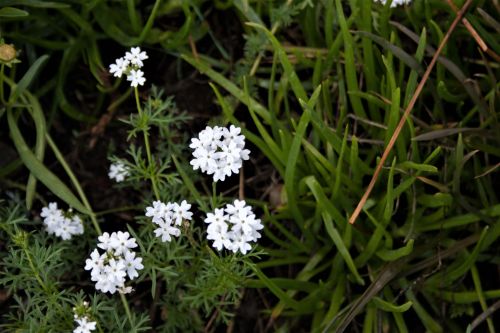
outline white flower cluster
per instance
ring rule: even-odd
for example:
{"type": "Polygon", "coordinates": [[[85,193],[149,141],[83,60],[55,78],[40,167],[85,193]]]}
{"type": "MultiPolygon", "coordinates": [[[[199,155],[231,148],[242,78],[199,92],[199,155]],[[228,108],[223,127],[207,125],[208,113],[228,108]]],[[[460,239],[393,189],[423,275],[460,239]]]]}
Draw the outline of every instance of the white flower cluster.
{"type": "Polygon", "coordinates": [[[161,237],[162,242],[171,242],[171,235],[178,237],[181,231],[177,226],[181,226],[183,219],[188,220],[192,220],[192,213],[188,210],[192,207],[184,200],[180,203],[181,204],[168,202],[166,204],[160,201],[154,201],[152,207],[147,207],[145,215],[148,217],[152,217],[152,222],[158,225],[158,228],[154,230],[156,237],[161,237]]]}
{"type": "Polygon", "coordinates": [[[78,325],[73,331],[73,333],[89,333],[94,330],[97,324],[95,321],[91,321],[87,313],[89,312],[89,302],[82,302],[84,303],[73,308],[75,320],[78,325]]]}
{"type": "Polygon", "coordinates": [[[76,317],[76,314],[75,317],[75,321],[76,321],[78,325],[73,331],[73,333],[89,333],[94,330],[96,329],[96,322],[94,321],[89,321],[89,318],[85,316],[83,317],[76,317]]]}
{"type": "Polygon", "coordinates": [[[145,80],[144,72],[139,69],[143,67],[143,60],[148,59],[148,57],[145,51],[141,51],[140,47],[131,47],[130,52],[126,52],[125,56],[120,58],[116,59],[115,63],[110,65],[110,73],[116,77],[120,77],[124,74],[127,75],[127,80],[131,82],[131,87],[136,87],[139,85],[144,85],[145,80]]]}
{"type": "Polygon", "coordinates": [[[73,333],[89,333],[94,330],[96,329],[96,324],[98,324],[94,321],[90,321],[90,318],[85,314],[79,314],[76,312],[87,312],[88,310],[88,302],[83,302],[83,306],[79,306],[78,310],[75,306],[73,309],[74,313],[75,311],[74,318],[75,320],[78,325],[73,331],[73,333]]]}
{"type": "Polygon", "coordinates": [[[71,208],[69,212],[65,212],[57,207],[57,203],[53,202],[49,203],[48,207],[43,207],[40,216],[44,218],[43,222],[45,226],[45,230],[50,234],[54,234],[64,240],[69,240],[74,235],[83,234],[84,230],[82,221],[78,215],[72,213],[71,208]]]}
{"type": "Polygon", "coordinates": [[[206,239],[213,240],[213,247],[220,251],[223,247],[235,253],[239,250],[242,254],[246,254],[251,248],[250,242],[256,242],[261,236],[258,230],[264,229],[260,219],[256,219],[251,207],[246,205],[245,200],[235,200],[232,205],[228,203],[224,209],[215,209],[215,213],[208,213],[205,222],[209,224],[207,231],[208,235],[206,239]]]}
{"type": "MultiPolygon", "coordinates": [[[[399,5],[403,5],[410,4],[411,2],[411,0],[393,0],[390,6],[391,8],[395,7],[399,5]]],[[[378,2],[382,3],[384,6],[387,2],[387,0],[375,0],[378,2]]]]}
{"type": "Polygon", "coordinates": [[[142,258],[136,256],[135,252],[130,249],[137,247],[135,238],[131,237],[128,232],[124,232],[118,231],[111,234],[105,232],[98,238],[99,242],[97,246],[105,251],[102,255],[96,248],[91,254],[90,258],[86,260],[85,270],[91,270],[91,280],[96,282],[95,288],[105,293],[109,292],[113,295],[117,290],[122,293],[130,292],[131,288],[125,287],[125,279],[127,275],[131,280],[138,276],[137,270],[143,269],[142,258]]]}
{"type": "Polygon", "coordinates": [[[109,178],[116,181],[116,182],[120,182],[124,181],[127,176],[129,175],[129,171],[125,164],[122,162],[118,161],[118,162],[113,163],[110,165],[110,169],[108,173],[109,178]]]}
{"type": "Polygon", "coordinates": [[[190,148],[194,149],[193,154],[194,159],[190,161],[194,170],[201,169],[201,171],[213,176],[214,183],[219,180],[224,181],[226,176],[230,177],[232,173],[238,174],[244,160],[248,160],[250,151],[248,149],[244,149],[245,145],[245,139],[244,135],[240,135],[241,128],[231,125],[229,129],[216,126],[213,128],[207,126],[204,130],[199,133],[198,138],[192,138],[190,148]]]}

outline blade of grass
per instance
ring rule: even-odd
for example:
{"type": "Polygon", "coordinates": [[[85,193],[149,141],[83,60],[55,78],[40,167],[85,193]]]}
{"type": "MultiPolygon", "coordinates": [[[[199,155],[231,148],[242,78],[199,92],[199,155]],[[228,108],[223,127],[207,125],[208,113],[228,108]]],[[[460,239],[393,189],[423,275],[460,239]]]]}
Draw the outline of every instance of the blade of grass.
{"type": "Polygon", "coordinates": [[[19,154],[25,166],[51,191],[70,206],[85,214],[91,213],[87,209],[76,197],[62,181],[41,163],[31,151],[26,144],[17,125],[15,118],[12,111],[8,109],[7,116],[10,133],[19,154]]]}
{"type": "Polygon", "coordinates": [[[43,55],[37,59],[24,75],[18,83],[12,87],[11,93],[9,97],[8,104],[11,105],[19,98],[30,85],[36,77],[41,68],[48,59],[50,57],[47,55],[43,55]]]}
{"type": "MultiPolygon", "coordinates": [[[[36,137],[35,148],[34,153],[36,158],[42,163],[44,158],[45,150],[45,137],[47,129],[46,126],[45,118],[41,109],[41,107],[37,99],[32,95],[25,91],[26,98],[26,102],[31,106],[29,110],[35,124],[36,132],[36,137]]],[[[27,184],[26,189],[26,206],[29,211],[32,206],[34,196],[36,192],[36,178],[34,174],[30,173],[27,184]]]]}
{"type": "Polygon", "coordinates": [[[404,125],[418,98],[436,62],[439,55],[446,44],[451,34],[460,20],[466,12],[472,1],[473,0],[467,0],[453,21],[433,57],[413,95],[399,123],[391,137],[378,164],[367,188],[365,192],[354,211],[349,220],[350,224],[354,224],[375,185],[381,170],[394,145],[402,130],[404,125]]]}
{"type": "MultiPolygon", "coordinates": [[[[345,69],[347,86],[349,91],[360,91],[357,76],[354,51],[356,46],[348,28],[342,5],[340,0],[334,0],[341,32],[344,44],[344,49],[345,69]]],[[[358,117],[367,118],[362,104],[360,98],[354,95],[350,95],[350,101],[354,112],[358,117]]],[[[358,15],[355,10],[350,17],[358,15]]]]}

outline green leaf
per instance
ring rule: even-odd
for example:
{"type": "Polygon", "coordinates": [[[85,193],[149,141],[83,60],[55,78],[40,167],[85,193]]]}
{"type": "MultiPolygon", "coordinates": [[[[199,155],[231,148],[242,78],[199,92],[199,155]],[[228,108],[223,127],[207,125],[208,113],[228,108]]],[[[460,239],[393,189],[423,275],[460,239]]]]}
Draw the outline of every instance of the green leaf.
{"type": "Polygon", "coordinates": [[[376,254],[378,257],[387,262],[388,261],[393,261],[405,256],[409,255],[413,250],[414,240],[410,239],[406,245],[398,249],[394,250],[385,250],[385,249],[377,251],[376,254]]]}
{"type": "Polygon", "coordinates": [[[255,273],[265,286],[287,306],[296,309],[300,309],[300,303],[292,298],[270,279],[259,269],[255,266],[252,267],[255,273]]]}
{"type": "Polygon", "coordinates": [[[339,252],[344,259],[348,267],[353,274],[357,281],[361,285],[365,285],[364,281],[359,274],[350,255],[348,250],[343,241],[341,236],[338,231],[334,227],[333,222],[330,216],[327,212],[323,212],[322,216],[327,232],[336,246],[339,252]]]}
{"type": "Polygon", "coordinates": [[[416,61],[414,57],[409,54],[399,47],[391,43],[383,38],[368,32],[362,31],[358,31],[357,34],[371,39],[384,48],[388,50],[395,56],[402,61],[408,66],[412,69],[416,71],[420,74],[423,74],[424,70],[420,65],[418,61],[416,61]]]}
{"type": "Polygon", "coordinates": [[[318,208],[322,213],[323,221],[328,234],[344,259],[348,267],[360,285],[364,285],[364,281],[359,274],[348,250],[342,239],[341,235],[334,226],[332,219],[332,216],[336,220],[337,224],[346,226],[346,221],[332,203],[329,201],[320,185],[314,177],[314,176],[305,177],[305,182],[311,190],[316,199],[318,204],[318,208]]]}
{"type": "Polygon", "coordinates": [[[23,94],[23,93],[29,86],[37,75],[40,68],[47,60],[49,57],[48,55],[44,55],[39,57],[28,70],[22,78],[18,83],[18,84],[13,87],[11,94],[9,98],[9,104],[13,104],[17,99],[17,98],[23,94]]]}
{"type": "MultiPolygon", "coordinates": [[[[194,185],[191,179],[185,171],[182,166],[177,159],[176,156],[172,155],[171,157],[176,167],[177,171],[181,177],[184,183],[189,190],[193,196],[200,204],[204,203],[200,194],[194,185]]],[[[208,207],[201,207],[205,210],[208,211],[208,207]]]]}
{"type": "Polygon", "coordinates": [[[420,171],[427,172],[437,173],[438,171],[437,167],[431,165],[425,164],[421,164],[410,161],[405,161],[396,166],[396,168],[408,169],[412,169],[420,171]]]}
{"type": "Polygon", "coordinates": [[[240,101],[249,107],[251,106],[256,113],[267,123],[271,123],[271,118],[268,110],[257,101],[254,99],[249,97],[245,92],[223,76],[212,69],[205,63],[200,60],[196,60],[196,59],[187,54],[182,54],[180,57],[197,69],[202,73],[206,75],[211,79],[230,93],[240,101]]]}
{"type": "Polygon", "coordinates": [[[0,17],[12,18],[13,17],[24,17],[29,16],[29,13],[26,11],[12,7],[5,7],[0,9],[0,17]]]}
{"type": "Polygon", "coordinates": [[[12,5],[23,6],[39,8],[68,8],[71,6],[68,4],[60,3],[48,1],[34,0],[2,0],[1,6],[8,6],[12,5]]]}
{"type": "MultiPolygon", "coordinates": [[[[25,94],[27,97],[28,102],[31,107],[30,112],[34,121],[36,129],[35,156],[42,164],[45,152],[45,143],[46,145],[45,136],[47,131],[46,126],[46,122],[40,105],[37,99],[32,95],[26,92],[25,94]]],[[[26,189],[26,206],[28,210],[31,209],[32,204],[34,196],[36,192],[36,178],[34,174],[30,173],[26,189]]]]}
{"type": "Polygon", "coordinates": [[[310,120],[310,106],[315,104],[319,95],[321,89],[321,85],[319,85],[313,94],[307,106],[303,106],[306,108],[300,119],[294,138],[292,142],[285,167],[285,187],[287,192],[288,202],[288,206],[300,224],[303,222],[303,218],[298,206],[297,199],[298,198],[296,188],[297,181],[295,180],[296,169],[300,155],[301,141],[304,136],[310,120]]]}
{"type": "MultiPolygon", "coordinates": [[[[350,33],[341,2],[340,0],[335,0],[335,3],[338,16],[338,20],[344,44],[344,52],[346,79],[347,85],[349,92],[355,92],[360,90],[359,87],[356,68],[355,53],[356,46],[350,33]]],[[[366,118],[366,114],[360,98],[354,95],[350,95],[350,100],[354,113],[359,117],[366,118]]],[[[356,12],[352,12],[351,17],[356,15],[356,12]]]]}
{"type": "Polygon", "coordinates": [[[35,176],[38,179],[52,192],[58,197],[72,207],[84,214],[91,214],[91,212],[82,204],[65,184],[53,173],[41,163],[31,151],[24,140],[17,125],[15,118],[11,109],[7,113],[8,123],[12,139],[19,154],[25,165],[35,176]]]}
{"type": "Polygon", "coordinates": [[[404,312],[410,309],[413,303],[410,301],[398,306],[384,300],[379,297],[373,297],[372,300],[375,305],[380,309],[387,312],[404,312]]]}
{"type": "Polygon", "coordinates": [[[252,23],[246,23],[250,26],[260,30],[264,32],[271,42],[273,46],[274,50],[278,55],[282,66],[294,93],[299,100],[307,100],[307,95],[305,90],[301,82],[293,68],[292,64],[291,64],[285,51],[279,42],[273,34],[263,26],[258,24],[252,23]]]}

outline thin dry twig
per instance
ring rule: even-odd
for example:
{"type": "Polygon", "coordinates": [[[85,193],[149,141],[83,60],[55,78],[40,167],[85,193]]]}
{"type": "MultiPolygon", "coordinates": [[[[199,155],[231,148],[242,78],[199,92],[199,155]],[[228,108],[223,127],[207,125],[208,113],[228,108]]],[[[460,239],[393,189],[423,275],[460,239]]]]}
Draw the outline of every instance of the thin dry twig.
{"type": "Polygon", "coordinates": [[[493,304],[477,317],[471,324],[471,329],[473,330],[489,317],[496,311],[500,309],[500,300],[493,304]]]}
{"type": "Polygon", "coordinates": [[[442,50],[446,44],[451,34],[463,16],[473,0],[467,0],[467,1],[460,10],[444,36],[440,44],[414,93],[405,111],[386,148],[377,166],[369,184],[364,194],[349,220],[349,224],[354,224],[371,193],[378,178],[384,164],[401,132],[403,127],[413,108],[425,84],[428,79],[433,68],[442,50]]]}
{"type": "MultiPolygon", "coordinates": [[[[488,47],[473,27],[465,17],[463,18],[462,19],[462,23],[472,36],[478,44],[480,48],[484,51],[488,51],[488,47]]],[[[458,9],[456,5],[454,4],[452,0],[447,0],[447,2],[450,7],[456,14],[458,13],[458,9]]]]}
{"type": "MultiPolygon", "coordinates": [[[[469,32],[474,39],[478,44],[482,51],[485,52],[494,58],[498,61],[500,60],[500,56],[490,49],[484,41],[465,17],[462,20],[462,22],[465,27],[469,32]]],[[[456,14],[458,11],[458,9],[452,0],[447,0],[448,5],[452,8],[452,9],[456,14]]]]}
{"type": "Polygon", "coordinates": [[[199,61],[199,55],[197,51],[196,45],[193,39],[191,33],[188,37],[189,44],[194,58],[197,60],[195,61],[199,61]]]}

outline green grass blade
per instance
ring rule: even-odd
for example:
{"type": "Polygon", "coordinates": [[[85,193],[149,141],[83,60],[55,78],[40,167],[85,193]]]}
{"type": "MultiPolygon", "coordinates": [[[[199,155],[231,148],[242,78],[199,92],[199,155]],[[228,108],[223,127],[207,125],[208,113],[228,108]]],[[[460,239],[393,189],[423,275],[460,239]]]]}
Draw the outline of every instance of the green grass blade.
{"type": "MultiPolygon", "coordinates": [[[[42,164],[44,159],[45,149],[45,136],[47,131],[45,118],[41,109],[41,107],[37,99],[32,95],[26,92],[25,94],[27,97],[27,101],[31,107],[30,110],[36,129],[35,156],[42,164]]],[[[30,172],[26,189],[26,206],[28,210],[31,209],[34,196],[36,192],[36,177],[30,172]]]]}
{"type": "Polygon", "coordinates": [[[0,17],[8,18],[23,17],[29,16],[29,12],[17,8],[11,7],[5,7],[0,9],[0,17]]]}
{"type": "Polygon", "coordinates": [[[305,90],[301,82],[293,68],[292,64],[291,64],[285,51],[279,42],[273,34],[263,26],[258,24],[252,23],[246,23],[250,26],[260,30],[264,32],[273,45],[274,51],[278,54],[281,64],[288,79],[292,89],[298,100],[307,100],[307,95],[305,90]]]}
{"type": "MultiPolygon", "coordinates": [[[[343,8],[340,0],[335,0],[336,7],[341,33],[343,38],[344,46],[345,69],[347,86],[349,91],[359,91],[359,88],[354,53],[356,47],[352,37],[349,31],[343,10],[343,8]]],[[[350,95],[350,99],[353,110],[356,115],[363,118],[367,117],[362,104],[360,98],[354,95],[350,95]]],[[[356,16],[355,12],[350,16],[356,16]]]]}
{"type": "Polygon", "coordinates": [[[410,301],[398,306],[384,300],[379,297],[375,297],[373,298],[372,299],[373,303],[380,309],[387,312],[404,312],[410,309],[412,305],[412,302],[410,301]]]}
{"type": "Polygon", "coordinates": [[[8,123],[11,135],[17,150],[26,167],[53,193],[70,206],[85,214],[90,214],[91,212],[82,204],[65,184],[54,174],[39,161],[26,144],[20,132],[13,114],[10,109],[7,114],[8,123]]]}
{"type": "Polygon", "coordinates": [[[271,122],[271,118],[267,109],[254,99],[247,96],[243,90],[239,88],[233,83],[222,75],[211,69],[205,62],[199,61],[187,54],[182,54],[180,57],[197,69],[202,73],[206,75],[211,79],[230,93],[240,101],[249,107],[252,107],[255,112],[267,123],[270,124],[271,122]]]}
{"type": "Polygon", "coordinates": [[[322,215],[326,230],[329,235],[336,246],[339,252],[345,260],[347,266],[351,272],[354,276],[358,284],[363,285],[365,284],[364,281],[359,274],[351,257],[348,250],[343,241],[341,236],[338,231],[334,227],[333,222],[330,216],[327,212],[323,212],[322,215]]]}
{"type": "Polygon", "coordinates": [[[18,83],[13,88],[10,95],[8,103],[11,104],[15,102],[19,96],[21,96],[24,92],[30,85],[33,81],[44,63],[46,62],[49,57],[48,55],[43,55],[37,59],[24,75],[18,83]]]}
{"type": "Polygon", "coordinates": [[[389,250],[383,249],[376,252],[376,255],[380,258],[386,262],[391,261],[393,261],[405,256],[409,255],[413,250],[414,240],[410,239],[406,245],[398,249],[393,250],[389,250]]]}

